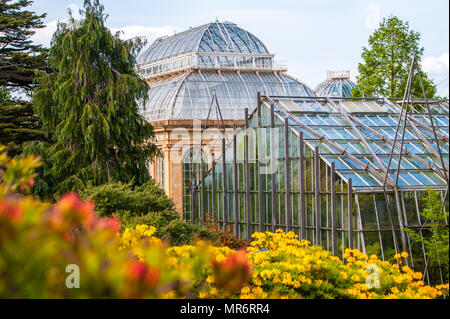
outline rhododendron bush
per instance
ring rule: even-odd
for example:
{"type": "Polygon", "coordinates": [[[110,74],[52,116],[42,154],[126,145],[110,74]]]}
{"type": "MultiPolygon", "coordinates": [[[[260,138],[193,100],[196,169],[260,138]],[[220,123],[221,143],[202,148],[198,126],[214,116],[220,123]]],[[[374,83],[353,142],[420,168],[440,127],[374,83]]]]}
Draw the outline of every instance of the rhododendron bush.
{"type": "Polygon", "coordinates": [[[39,163],[34,157],[12,160],[2,153],[0,160],[2,179],[0,186],[0,298],[436,298],[448,293],[448,284],[434,287],[426,286],[423,282],[421,273],[415,272],[402,263],[406,253],[396,255],[396,260],[391,262],[379,260],[376,256],[368,256],[356,250],[347,250],[344,255],[344,261],[331,255],[320,247],[310,246],[307,241],[298,241],[295,234],[281,231],[254,234],[252,243],[245,249],[236,250],[226,247],[216,247],[204,241],[197,241],[194,245],[171,246],[155,237],[156,227],[141,225],[123,230],[118,220],[114,218],[98,218],[92,201],[82,201],[76,193],[65,194],[54,204],[45,203],[24,195],[33,183],[34,169],[39,163]],[[73,278],[70,265],[79,269],[79,284],[71,287],[69,278],[73,278]],[[368,286],[367,279],[376,269],[377,275],[368,286]]]}

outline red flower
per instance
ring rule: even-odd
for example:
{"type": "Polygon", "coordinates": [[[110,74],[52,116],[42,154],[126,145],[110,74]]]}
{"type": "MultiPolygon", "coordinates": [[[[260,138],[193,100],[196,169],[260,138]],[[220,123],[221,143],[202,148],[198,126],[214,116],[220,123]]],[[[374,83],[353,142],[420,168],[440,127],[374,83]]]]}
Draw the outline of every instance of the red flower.
{"type": "Polygon", "coordinates": [[[160,277],[160,270],[155,268],[149,267],[142,262],[137,261],[133,261],[126,269],[126,275],[130,280],[145,283],[149,287],[154,287],[158,284],[160,277]]]}
{"type": "Polygon", "coordinates": [[[76,193],[69,193],[62,196],[60,200],[55,204],[53,212],[52,220],[53,220],[52,224],[57,227],[61,225],[63,222],[67,222],[69,227],[76,225],[82,225],[88,229],[92,228],[95,224],[96,218],[97,220],[94,210],[94,203],[91,201],[82,202],[80,198],[76,193]]]}
{"type": "Polygon", "coordinates": [[[250,277],[251,273],[251,267],[248,260],[245,250],[241,250],[236,253],[232,255],[227,257],[224,261],[220,262],[213,260],[213,269],[215,277],[215,285],[220,288],[223,288],[231,292],[233,292],[241,289],[241,288],[250,277]]]}
{"type": "Polygon", "coordinates": [[[96,225],[95,223],[95,228],[100,229],[108,229],[114,233],[116,233],[119,231],[120,227],[120,222],[119,218],[115,217],[111,217],[109,218],[104,218],[97,220],[96,225]]]}
{"type": "Polygon", "coordinates": [[[18,221],[22,218],[23,214],[23,213],[18,201],[12,200],[7,199],[9,198],[3,198],[0,202],[0,216],[4,216],[8,219],[14,221],[18,221]]]}
{"type": "Polygon", "coordinates": [[[126,271],[126,274],[129,279],[137,281],[142,280],[144,279],[148,271],[148,267],[143,263],[142,262],[134,261],[128,267],[126,271]]]}

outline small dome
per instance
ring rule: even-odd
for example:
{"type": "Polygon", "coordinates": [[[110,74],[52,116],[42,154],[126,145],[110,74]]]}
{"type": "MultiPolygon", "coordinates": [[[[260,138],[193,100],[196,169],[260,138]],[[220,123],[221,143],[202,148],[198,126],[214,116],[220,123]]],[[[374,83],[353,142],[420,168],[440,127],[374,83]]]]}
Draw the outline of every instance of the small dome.
{"type": "Polygon", "coordinates": [[[187,30],[168,37],[162,37],[155,40],[151,46],[137,57],[137,63],[141,65],[151,63],[194,52],[214,52],[237,53],[269,54],[269,52],[263,43],[253,35],[235,24],[230,22],[219,22],[217,21],[187,30]]]}
{"type": "Polygon", "coordinates": [[[352,90],[356,87],[356,83],[350,80],[350,71],[327,71],[327,80],[321,83],[316,87],[315,92],[317,96],[337,97],[341,97],[346,98],[352,96],[352,90]]]}

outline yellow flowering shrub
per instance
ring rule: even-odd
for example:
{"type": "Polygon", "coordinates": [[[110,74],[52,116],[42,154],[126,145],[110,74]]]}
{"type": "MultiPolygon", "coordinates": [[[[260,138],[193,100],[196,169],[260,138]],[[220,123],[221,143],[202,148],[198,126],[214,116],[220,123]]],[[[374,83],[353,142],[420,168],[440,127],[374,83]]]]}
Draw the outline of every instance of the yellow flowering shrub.
{"type": "Polygon", "coordinates": [[[162,243],[160,239],[154,236],[156,229],[154,226],[142,225],[138,225],[133,228],[126,228],[124,232],[118,233],[119,239],[119,245],[118,249],[121,250],[128,249],[132,248],[134,253],[140,261],[143,261],[143,245],[153,244],[158,243],[156,244],[162,243]]]}
{"type": "MultiPolygon", "coordinates": [[[[355,249],[346,249],[343,256],[344,262],[339,258],[333,256],[321,247],[309,246],[309,241],[297,241],[297,236],[294,232],[285,233],[280,229],[273,233],[269,232],[253,234],[254,239],[249,250],[250,261],[255,265],[255,271],[249,284],[241,289],[241,298],[263,298],[267,297],[286,298],[426,298],[435,298],[448,293],[448,284],[434,287],[424,286],[421,273],[412,271],[408,266],[400,267],[396,264],[380,260],[374,255],[369,256],[355,249]]],[[[402,252],[397,258],[408,258],[408,253],[402,252]]]]}
{"type": "MultiPolygon", "coordinates": [[[[168,263],[171,271],[182,272],[194,297],[205,298],[315,298],[435,298],[448,294],[448,284],[432,287],[425,285],[422,280],[422,274],[414,271],[407,266],[400,267],[398,264],[380,260],[374,255],[369,256],[355,249],[347,249],[343,256],[344,262],[318,246],[311,246],[307,240],[299,241],[294,232],[284,233],[281,229],[275,232],[255,233],[246,253],[251,269],[249,280],[243,284],[238,292],[231,292],[219,285],[212,264],[219,262],[232,264],[236,251],[226,247],[215,247],[200,241],[194,244],[167,248],[168,263]]],[[[400,259],[409,257],[404,251],[396,257],[400,259]]],[[[165,295],[169,298],[178,298],[177,294],[173,292],[165,295]]]]}

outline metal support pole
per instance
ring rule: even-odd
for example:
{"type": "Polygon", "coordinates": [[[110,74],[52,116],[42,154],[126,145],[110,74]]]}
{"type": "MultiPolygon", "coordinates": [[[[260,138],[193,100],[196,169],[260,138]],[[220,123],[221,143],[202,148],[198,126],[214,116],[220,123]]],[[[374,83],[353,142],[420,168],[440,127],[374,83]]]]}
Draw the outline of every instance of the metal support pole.
{"type": "Polygon", "coordinates": [[[332,230],[332,250],[333,256],[337,256],[337,223],[336,208],[336,204],[335,175],[335,164],[333,161],[331,164],[331,208],[332,230]]]}
{"type": "Polygon", "coordinates": [[[236,128],[236,124],[234,124],[233,129],[233,200],[234,226],[234,230],[235,236],[239,238],[239,231],[240,231],[238,204],[238,174],[237,155],[237,151],[236,128]]]}
{"type": "MultiPolygon", "coordinates": [[[[411,83],[413,75],[413,69],[415,58],[416,58],[414,53],[414,55],[411,64],[403,99],[402,102],[402,106],[399,113],[399,116],[395,133],[393,143],[393,145],[395,145],[397,141],[398,132],[399,130],[401,121],[403,114],[404,110],[407,114],[407,108],[405,111],[404,107],[405,99],[408,97],[411,85],[411,83]]],[[[392,159],[395,147],[393,147],[390,152],[390,154],[384,177],[383,187],[387,186],[386,185],[387,178],[389,173],[390,166],[392,159]]],[[[403,150],[403,143],[401,143],[400,147],[399,154],[402,154],[403,150]]],[[[395,185],[397,185],[397,178],[394,184],[395,185]]],[[[405,122],[403,123],[406,123],[406,119],[405,117],[405,122]]],[[[404,127],[403,130],[405,129],[404,127]]]]}
{"type": "Polygon", "coordinates": [[[245,156],[244,160],[245,162],[245,173],[246,177],[245,182],[246,187],[245,191],[246,203],[245,207],[246,221],[246,226],[247,238],[250,239],[251,237],[251,227],[250,220],[251,216],[250,211],[250,179],[249,156],[249,138],[248,115],[248,108],[245,108],[245,134],[244,138],[245,156]]]}
{"type": "Polygon", "coordinates": [[[271,131],[270,129],[271,161],[271,197],[272,227],[272,231],[275,231],[277,224],[280,224],[277,214],[276,205],[276,199],[275,190],[276,186],[275,179],[276,178],[275,171],[275,161],[277,160],[275,157],[275,141],[274,132],[275,128],[274,121],[274,106],[275,105],[271,104],[270,111],[271,131]]]}
{"type": "Polygon", "coordinates": [[[319,149],[316,145],[315,149],[314,160],[315,174],[314,175],[315,183],[315,196],[316,220],[315,218],[316,226],[316,237],[315,235],[316,240],[315,245],[321,245],[321,212],[320,189],[320,166],[319,153],[319,149]]]}
{"type": "Polygon", "coordinates": [[[286,213],[285,211],[286,232],[290,232],[291,222],[291,217],[290,194],[290,170],[289,147],[289,131],[288,120],[286,117],[284,120],[284,136],[285,170],[285,207],[286,213]]]}
{"type": "MultiPolygon", "coordinates": [[[[398,216],[400,231],[401,238],[402,248],[403,251],[407,251],[406,238],[404,227],[404,223],[403,222],[401,205],[399,193],[397,187],[394,187],[394,191],[396,204],[398,213],[398,216]]],[[[407,257],[405,260],[406,265],[409,266],[408,259],[407,257]]]]}
{"type": "Polygon", "coordinates": [[[350,177],[348,180],[348,216],[349,236],[349,248],[352,249],[353,249],[353,222],[352,209],[353,205],[352,196],[352,180],[350,177]]]}
{"type": "Polygon", "coordinates": [[[222,195],[223,201],[223,228],[225,231],[227,227],[228,215],[227,217],[228,211],[226,193],[227,186],[226,185],[226,165],[225,144],[225,140],[226,139],[222,138],[222,179],[223,191],[222,195]]]}
{"type": "Polygon", "coordinates": [[[304,164],[303,166],[304,158],[304,151],[303,132],[300,132],[299,141],[299,207],[300,229],[300,239],[306,239],[306,226],[305,205],[304,182],[304,164]]]}
{"type": "Polygon", "coordinates": [[[257,155],[258,185],[258,197],[259,203],[258,207],[259,215],[259,231],[262,232],[264,231],[264,223],[263,216],[264,218],[263,205],[263,199],[261,171],[261,162],[260,157],[261,153],[261,140],[260,136],[261,124],[261,109],[262,105],[260,92],[257,92],[257,103],[258,119],[257,142],[257,146],[258,144],[256,155],[257,155]]]}
{"type": "Polygon", "coordinates": [[[427,110],[427,112],[431,125],[432,130],[438,153],[439,157],[445,177],[446,177],[447,187],[449,187],[449,177],[447,173],[446,168],[445,162],[442,156],[442,154],[438,140],[436,133],[435,127],[431,113],[431,112],[426,94],[423,83],[420,66],[416,59],[415,62],[418,70],[419,78],[422,90],[424,97],[427,110]]]}
{"type": "Polygon", "coordinates": [[[211,171],[212,177],[212,219],[213,225],[215,225],[217,221],[216,210],[216,192],[215,173],[215,167],[216,163],[215,162],[215,157],[213,152],[212,154],[212,167],[211,171]]]}

